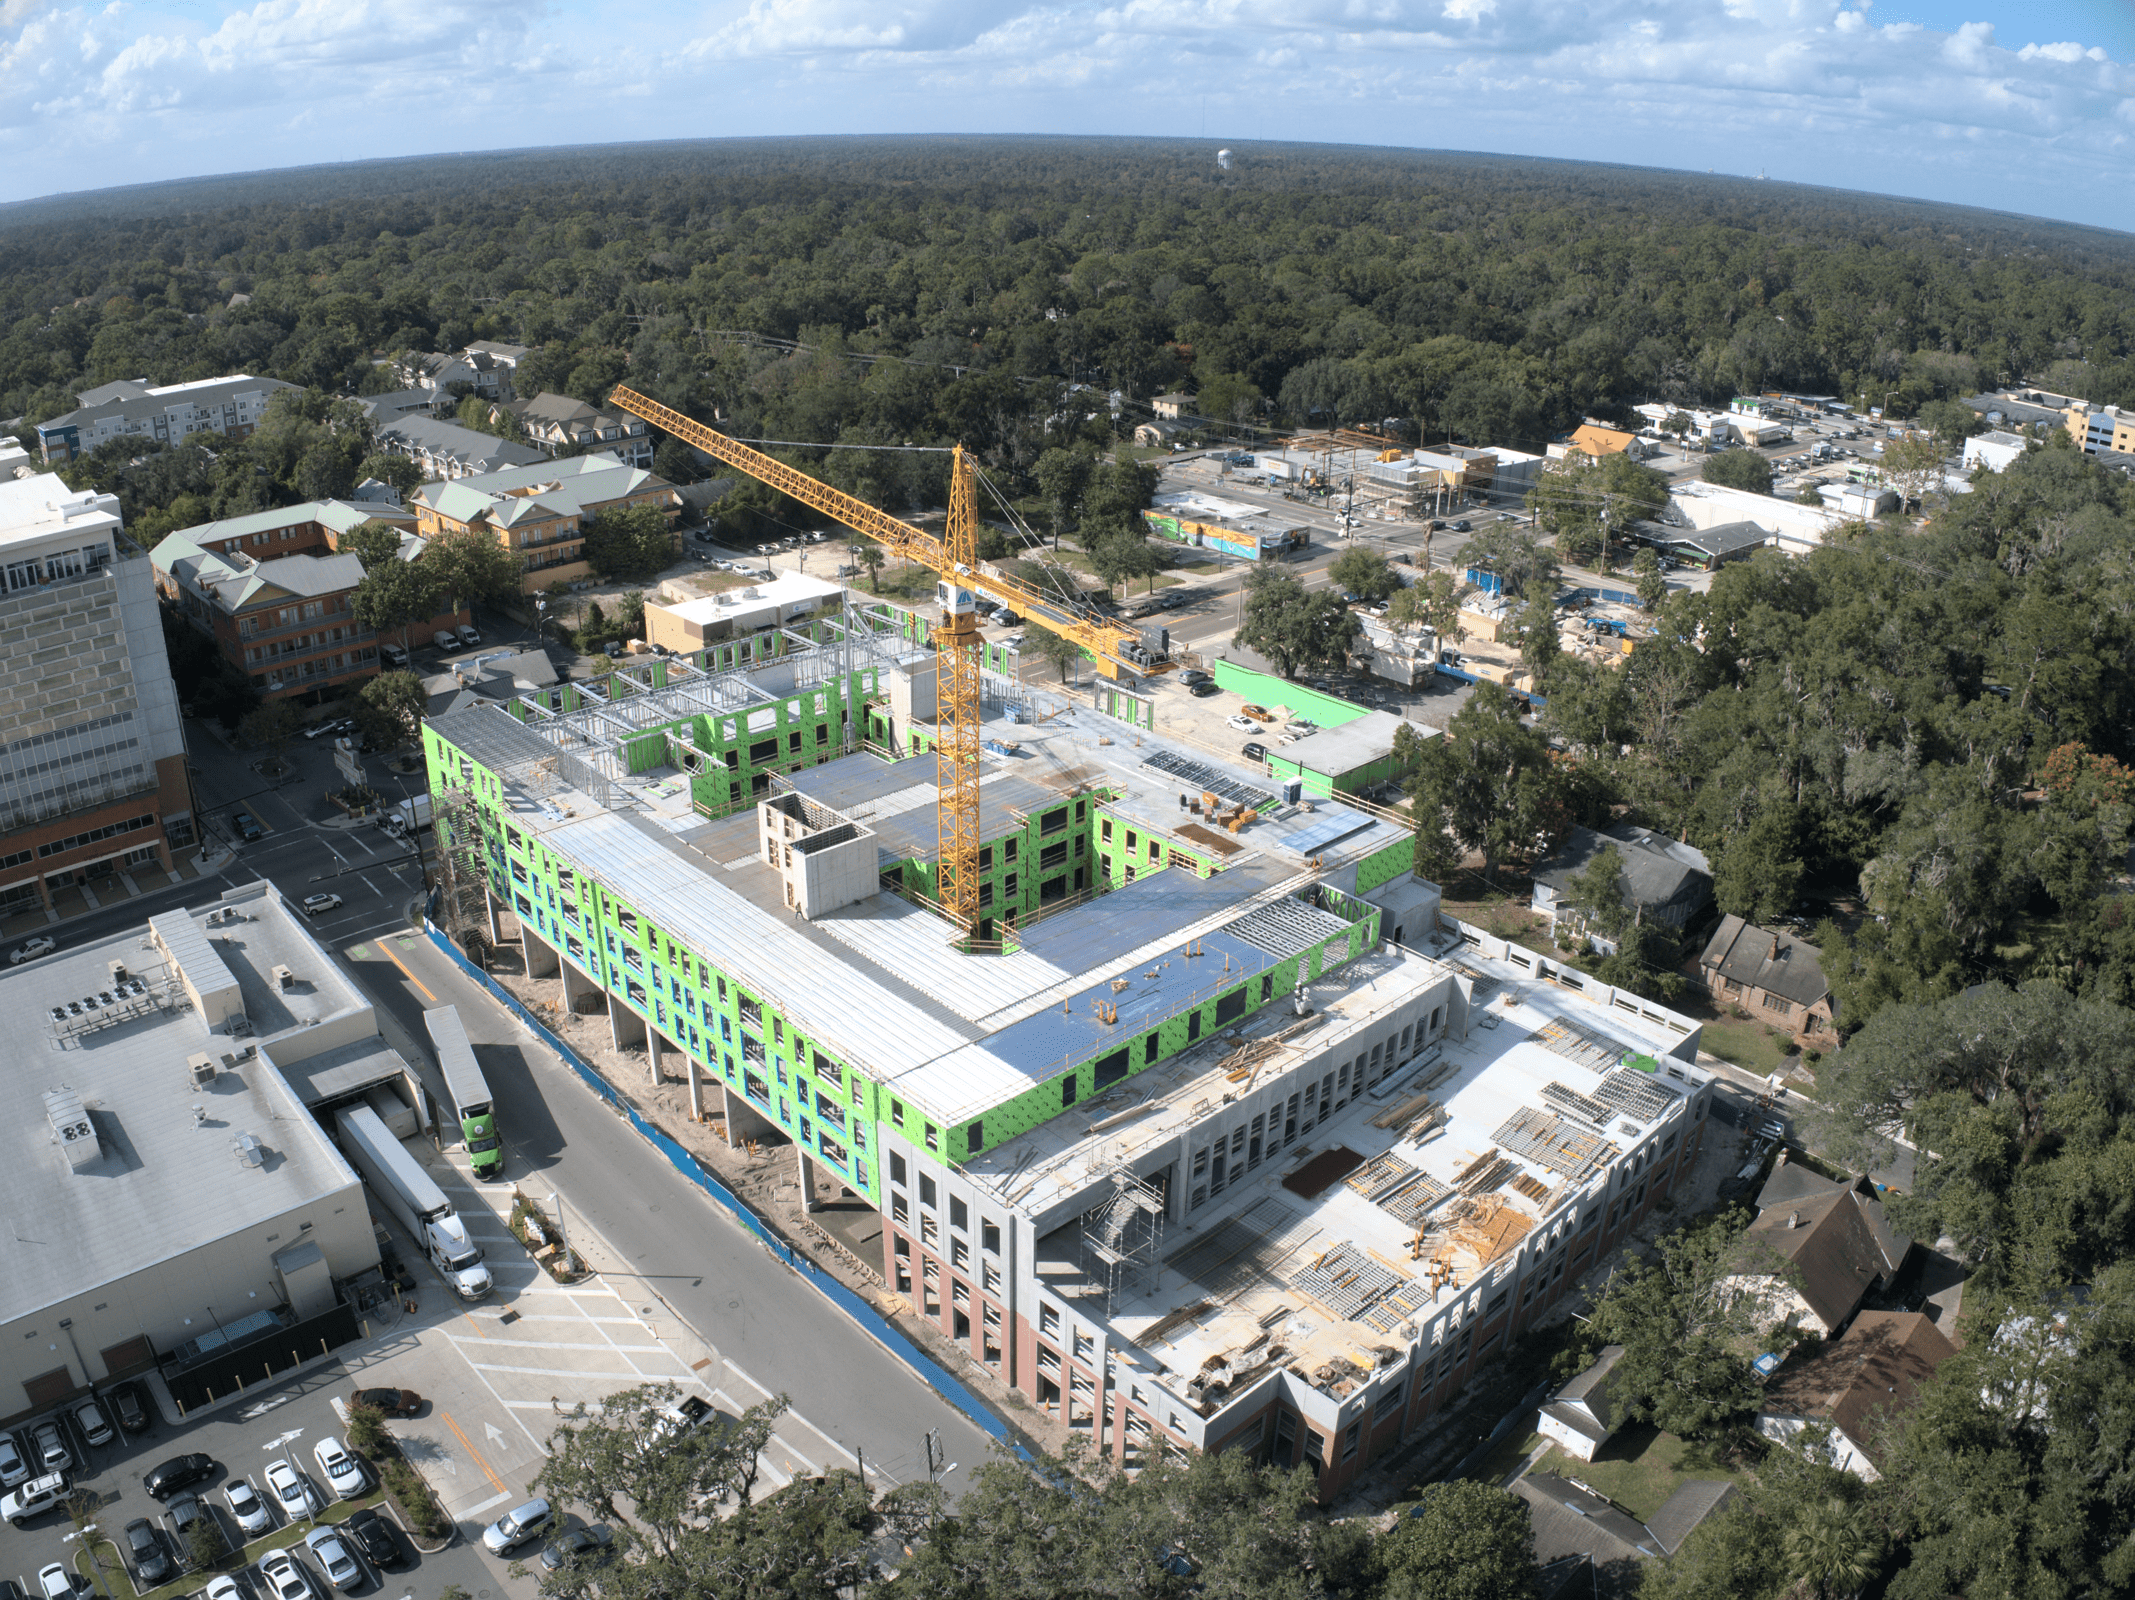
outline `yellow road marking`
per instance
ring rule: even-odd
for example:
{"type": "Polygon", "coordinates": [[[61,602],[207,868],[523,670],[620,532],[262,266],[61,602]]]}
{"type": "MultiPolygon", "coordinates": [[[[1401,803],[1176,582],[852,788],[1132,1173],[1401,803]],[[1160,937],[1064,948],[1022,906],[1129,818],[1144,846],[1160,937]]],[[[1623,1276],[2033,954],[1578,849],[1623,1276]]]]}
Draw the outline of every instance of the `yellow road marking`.
{"type": "Polygon", "coordinates": [[[511,1492],[507,1484],[494,1472],[449,1413],[440,1410],[438,1414],[446,1423],[470,1457],[498,1491],[507,1494],[511,1492]]]}
{"type": "Polygon", "coordinates": [[[379,948],[421,993],[436,1007],[440,1003],[437,998],[399,957],[386,942],[380,941],[379,948]]]}

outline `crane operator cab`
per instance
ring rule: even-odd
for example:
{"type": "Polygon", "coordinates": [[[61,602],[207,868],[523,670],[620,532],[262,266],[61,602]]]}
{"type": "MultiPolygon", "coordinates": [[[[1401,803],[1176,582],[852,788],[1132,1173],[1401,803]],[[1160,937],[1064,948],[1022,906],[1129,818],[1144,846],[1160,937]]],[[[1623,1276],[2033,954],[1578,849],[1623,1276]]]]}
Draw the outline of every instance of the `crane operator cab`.
{"type": "Polygon", "coordinates": [[[975,621],[977,610],[976,595],[969,589],[945,580],[937,582],[937,601],[941,608],[943,625],[947,626],[956,621],[975,621]]]}

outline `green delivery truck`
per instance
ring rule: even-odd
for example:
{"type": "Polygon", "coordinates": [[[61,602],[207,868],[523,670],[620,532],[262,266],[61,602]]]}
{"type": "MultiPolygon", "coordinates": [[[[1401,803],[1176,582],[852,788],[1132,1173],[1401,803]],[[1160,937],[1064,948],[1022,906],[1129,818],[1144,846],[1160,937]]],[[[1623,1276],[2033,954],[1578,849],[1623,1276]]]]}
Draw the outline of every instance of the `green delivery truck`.
{"type": "Polygon", "coordinates": [[[451,1113],[457,1121],[476,1179],[502,1178],[504,1162],[491,1095],[455,1007],[449,1005],[425,1011],[424,1016],[445,1082],[451,1113]]]}

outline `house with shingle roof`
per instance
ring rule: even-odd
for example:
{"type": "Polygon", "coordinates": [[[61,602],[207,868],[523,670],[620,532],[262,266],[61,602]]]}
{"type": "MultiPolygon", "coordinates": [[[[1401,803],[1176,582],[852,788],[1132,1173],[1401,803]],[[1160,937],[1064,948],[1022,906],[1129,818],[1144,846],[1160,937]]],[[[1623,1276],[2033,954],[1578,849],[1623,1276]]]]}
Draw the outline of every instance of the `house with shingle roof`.
{"type": "Polygon", "coordinates": [[[1843,1336],[1790,1356],[1769,1381],[1758,1417],[1759,1432],[1779,1443],[1789,1443],[1814,1426],[1828,1429],[1826,1446],[1835,1465],[1872,1483],[1880,1476],[1875,1460],[1882,1425],[1908,1410],[1922,1384],[1957,1350],[1929,1316],[1916,1312],[1865,1312],[1855,1319],[1843,1336]]]}
{"type": "MultiPolygon", "coordinates": [[[[1618,825],[1599,831],[1573,826],[1560,846],[1532,872],[1531,909],[1548,917],[1553,936],[1561,913],[1577,918],[1578,912],[1565,901],[1573,882],[1607,846],[1615,846],[1621,862],[1619,887],[1623,900],[1643,919],[1655,919],[1670,927],[1681,928],[1711,901],[1712,881],[1708,859],[1689,844],[1635,825],[1618,825]]],[[[1596,947],[1614,954],[1610,941],[1589,932],[1596,947]]]]}
{"type": "Polygon", "coordinates": [[[1610,1394],[1610,1380],[1624,1353],[1624,1347],[1613,1344],[1603,1349],[1595,1361],[1584,1371],[1566,1383],[1539,1409],[1538,1431],[1556,1442],[1567,1454],[1588,1462],[1620,1425],[1610,1394]]]}
{"type": "Polygon", "coordinates": [[[1507,1487],[1528,1504],[1535,1560],[1547,1572],[1560,1569],[1564,1563],[1583,1560],[1588,1570],[1584,1583],[1559,1584],[1556,1592],[1615,1596],[1636,1594],[1642,1564],[1673,1555],[1696,1527],[1735,1497],[1735,1485],[1720,1480],[1691,1480],[1679,1486],[1648,1523],[1643,1523],[1583,1484],[1548,1472],[1522,1475],[1507,1487]]]}
{"type": "Polygon", "coordinates": [[[1729,1284],[1759,1295],[1769,1320],[1828,1335],[1846,1326],[1873,1290],[1896,1280],[1913,1248],[1913,1241],[1892,1229],[1872,1181],[1863,1175],[1841,1183],[1797,1173],[1787,1181],[1799,1194],[1767,1187],[1774,1199],[1743,1232],[1741,1264],[1729,1284]]]}
{"type": "Polygon", "coordinates": [[[683,505],[679,492],[662,478],[605,453],[549,460],[535,452],[533,462],[419,487],[409,501],[421,535],[430,538],[456,530],[477,531],[518,554],[523,573],[522,592],[538,593],[555,583],[582,580],[592,573],[583,553],[586,526],[605,509],[646,504],[662,511],[671,528],[683,505]]]}
{"type": "Polygon", "coordinates": [[[1731,914],[1724,916],[1699,958],[1699,971],[1716,1002],[1740,1004],[1768,1024],[1783,1025],[1803,1043],[1829,1045],[1834,1037],[1836,1007],[1816,947],[1782,932],[1763,929],[1731,914]]]}

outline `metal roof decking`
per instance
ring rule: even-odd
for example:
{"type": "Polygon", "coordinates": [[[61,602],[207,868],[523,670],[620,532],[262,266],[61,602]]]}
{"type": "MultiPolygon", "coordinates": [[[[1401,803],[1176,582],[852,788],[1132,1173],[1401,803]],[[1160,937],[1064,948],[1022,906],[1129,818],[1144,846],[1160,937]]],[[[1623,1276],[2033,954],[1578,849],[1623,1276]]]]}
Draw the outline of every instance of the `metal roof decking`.
{"type": "Polygon", "coordinates": [[[1195,794],[1206,791],[1257,810],[1270,809],[1278,803],[1275,792],[1247,784],[1198,760],[1168,750],[1158,749],[1145,756],[1143,764],[1170,779],[1188,785],[1195,794]]]}
{"type": "Polygon", "coordinates": [[[1285,898],[1269,902],[1227,926],[1222,932],[1228,937],[1240,940],[1279,960],[1292,956],[1345,931],[1351,924],[1339,917],[1295,899],[1285,898]]]}

